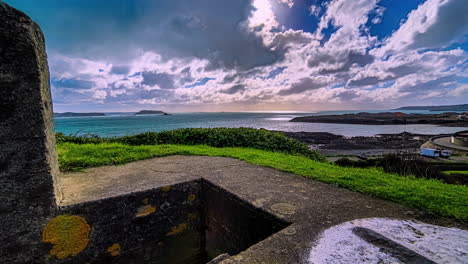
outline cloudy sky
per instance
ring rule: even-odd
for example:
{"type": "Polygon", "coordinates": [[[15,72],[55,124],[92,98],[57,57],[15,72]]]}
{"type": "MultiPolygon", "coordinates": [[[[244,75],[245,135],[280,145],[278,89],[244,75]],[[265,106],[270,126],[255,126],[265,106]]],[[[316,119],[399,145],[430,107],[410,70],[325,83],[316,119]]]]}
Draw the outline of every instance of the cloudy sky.
{"type": "Polygon", "coordinates": [[[406,105],[427,105],[468,103],[468,5],[466,0],[204,0],[40,0],[5,0],[11,5],[25,12],[40,24],[45,34],[51,74],[51,84],[55,111],[132,111],[144,109],[158,109],[175,112],[182,111],[226,111],[368,109],[382,109],[406,105]]]}

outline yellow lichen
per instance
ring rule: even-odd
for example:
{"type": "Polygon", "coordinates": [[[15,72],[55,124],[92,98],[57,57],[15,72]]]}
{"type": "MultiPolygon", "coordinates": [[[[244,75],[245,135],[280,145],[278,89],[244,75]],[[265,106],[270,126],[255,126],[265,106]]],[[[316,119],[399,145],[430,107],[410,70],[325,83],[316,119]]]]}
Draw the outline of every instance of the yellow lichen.
{"type": "Polygon", "coordinates": [[[194,194],[190,194],[188,197],[188,201],[194,201],[196,199],[196,195],[194,194]]]}
{"type": "Polygon", "coordinates": [[[151,205],[145,205],[140,207],[137,210],[136,217],[141,217],[146,216],[150,214],[155,212],[157,208],[151,205]]]}
{"type": "Polygon", "coordinates": [[[146,216],[150,214],[155,212],[157,208],[149,204],[149,199],[147,198],[146,197],[143,201],[143,202],[145,205],[144,206],[140,206],[137,210],[136,217],[141,217],[146,216]]]}
{"type": "Polygon", "coordinates": [[[53,244],[53,247],[50,251],[50,256],[54,256],[58,259],[63,259],[71,256],[75,256],[84,250],[87,246],[89,242],[89,237],[90,227],[82,217],[74,215],[60,215],[51,220],[44,228],[42,238],[43,242],[53,244]]]}
{"type": "Polygon", "coordinates": [[[179,234],[185,231],[188,227],[189,226],[185,223],[182,223],[176,226],[172,227],[171,231],[166,234],[166,236],[171,236],[179,234]]]}
{"type": "Polygon", "coordinates": [[[169,185],[170,186],[166,186],[162,187],[162,191],[167,192],[171,189],[171,186],[169,185]]]}
{"type": "Polygon", "coordinates": [[[117,243],[115,243],[107,249],[107,252],[110,253],[111,256],[116,256],[120,255],[121,246],[117,243]]]}

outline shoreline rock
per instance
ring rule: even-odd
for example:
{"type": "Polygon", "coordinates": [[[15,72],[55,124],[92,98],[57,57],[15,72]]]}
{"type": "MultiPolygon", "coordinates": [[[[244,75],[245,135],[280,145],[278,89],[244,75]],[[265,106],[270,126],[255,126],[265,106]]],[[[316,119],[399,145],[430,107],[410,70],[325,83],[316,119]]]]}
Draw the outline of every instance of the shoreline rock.
{"type": "Polygon", "coordinates": [[[361,112],[363,113],[338,115],[328,115],[306,116],[293,118],[290,122],[299,122],[322,123],[354,124],[373,125],[395,125],[418,124],[431,124],[445,126],[452,126],[468,127],[468,117],[465,115],[452,112],[440,114],[407,114],[398,112],[370,113],[361,112]]]}

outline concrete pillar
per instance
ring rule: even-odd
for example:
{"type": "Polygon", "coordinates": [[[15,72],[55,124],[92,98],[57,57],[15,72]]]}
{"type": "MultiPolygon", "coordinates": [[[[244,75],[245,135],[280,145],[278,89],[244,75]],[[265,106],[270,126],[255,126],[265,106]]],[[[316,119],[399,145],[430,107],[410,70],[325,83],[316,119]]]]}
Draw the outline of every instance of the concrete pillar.
{"type": "Polygon", "coordinates": [[[0,186],[0,263],[41,263],[46,261],[49,246],[42,242],[42,230],[57,208],[56,199],[60,199],[58,177],[58,166],[55,147],[52,106],[50,93],[48,68],[43,35],[38,25],[23,13],[0,1],[0,186]]]}

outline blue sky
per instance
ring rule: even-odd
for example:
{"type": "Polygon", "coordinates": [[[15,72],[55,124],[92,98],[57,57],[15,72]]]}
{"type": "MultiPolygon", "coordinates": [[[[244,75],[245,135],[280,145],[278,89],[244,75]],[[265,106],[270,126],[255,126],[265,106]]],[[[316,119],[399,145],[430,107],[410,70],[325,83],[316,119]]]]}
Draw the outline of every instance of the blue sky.
{"type": "Polygon", "coordinates": [[[51,75],[51,86],[55,111],[133,111],[143,109],[159,109],[169,111],[219,111],[296,110],[307,111],[341,109],[383,109],[406,105],[422,105],[455,104],[468,102],[468,6],[465,0],[325,0],[201,0],[197,1],[177,0],[66,0],[6,0],[8,4],[26,13],[40,25],[45,35],[51,75]]]}

